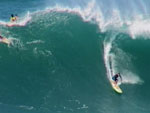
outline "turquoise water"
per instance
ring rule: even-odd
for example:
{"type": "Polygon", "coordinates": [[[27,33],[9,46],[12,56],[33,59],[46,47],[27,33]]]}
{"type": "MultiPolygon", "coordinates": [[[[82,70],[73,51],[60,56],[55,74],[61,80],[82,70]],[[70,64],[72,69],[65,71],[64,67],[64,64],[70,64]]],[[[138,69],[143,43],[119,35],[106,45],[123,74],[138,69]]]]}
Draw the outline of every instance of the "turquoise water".
{"type": "MultiPolygon", "coordinates": [[[[40,1],[21,1],[17,0],[12,2],[8,0],[0,2],[1,9],[0,14],[1,14],[0,21],[5,24],[0,24],[0,34],[12,40],[10,45],[0,43],[0,71],[0,113],[136,113],[150,113],[150,91],[148,90],[150,85],[149,69],[150,65],[149,61],[150,55],[149,51],[150,45],[148,24],[149,20],[146,14],[146,21],[144,14],[148,13],[148,8],[146,11],[148,1],[143,3],[141,13],[137,9],[137,14],[143,14],[143,17],[138,20],[127,20],[131,22],[124,21],[128,18],[120,14],[119,16],[125,18],[121,20],[125,24],[118,26],[120,21],[113,16],[105,15],[106,13],[113,13],[108,10],[104,11],[106,5],[111,2],[110,8],[112,9],[123,4],[123,0],[119,2],[115,1],[95,1],[96,7],[101,6],[102,12],[96,12],[98,10],[93,9],[93,2],[79,1],[72,1],[68,2],[64,0],[63,2],[58,0],[54,2],[48,0],[40,1]],[[109,82],[110,70],[109,57],[111,56],[112,60],[112,67],[114,74],[120,72],[123,78],[123,82],[120,86],[124,93],[120,95],[113,91],[109,82]],[[8,27],[4,25],[9,22],[9,17],[12,12],[17,13],[23,26],[8,27]],[[100,13],[104,15],[99,22],[100,13]],[[83,9],[88,4],[87,10],[83,9]],[[61,7],[57,4],[63,4],[61,7]],[[54,7],[56,3],[58,7],[54,7]],[[78,9],[74,8],[78,5],[78,9]],[[27,20],[29,16],[31,19],[27,20]],[[11,7],[15,5],[17,7],[11,7]],[[50,9],[44,9],[48,7],[50,9]]],[[[142,7],[138,3],[128,2],[130,7],[135,6],[140,8],[142,7]]],[[[124,12],[128,15],[128,11],[124,10],[125,4],[121,9],[118,7],[118,11],[124,12]]],[[[130,14],[131,17],[135,15],[130,14]]]]}

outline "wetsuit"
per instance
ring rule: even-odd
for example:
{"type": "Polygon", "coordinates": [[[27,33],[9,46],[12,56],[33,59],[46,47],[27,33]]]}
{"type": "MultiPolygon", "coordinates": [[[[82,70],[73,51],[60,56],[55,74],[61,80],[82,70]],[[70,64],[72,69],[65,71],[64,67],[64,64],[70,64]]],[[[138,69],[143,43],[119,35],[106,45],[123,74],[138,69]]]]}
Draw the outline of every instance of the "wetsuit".
{"type": "Polygon", "coordinates": [[[117,74],[113,76],[112,79],[117,82],[118,80],[119,75],[117,74]]]}
{"type": "Polygon", "coordinates": [[[3,39],[2,35],[1,37],[0,35],[0,39],[3,39]]]}
{"type": "Polygon", "coordinates": [[[4,37],[0,36],[0,42],[4,39],[2,38],[4,37]]]}

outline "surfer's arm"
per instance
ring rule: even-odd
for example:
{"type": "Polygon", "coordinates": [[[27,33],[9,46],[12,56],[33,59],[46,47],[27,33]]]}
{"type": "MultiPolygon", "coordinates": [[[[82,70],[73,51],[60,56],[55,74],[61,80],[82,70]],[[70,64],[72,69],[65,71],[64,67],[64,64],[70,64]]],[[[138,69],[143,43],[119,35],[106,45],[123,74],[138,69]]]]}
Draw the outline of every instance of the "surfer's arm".
{"type": "Polygon", "coordinates": [[[119,75],[121,80],[122,83],[122,79],[121,75],[119,75]]]}

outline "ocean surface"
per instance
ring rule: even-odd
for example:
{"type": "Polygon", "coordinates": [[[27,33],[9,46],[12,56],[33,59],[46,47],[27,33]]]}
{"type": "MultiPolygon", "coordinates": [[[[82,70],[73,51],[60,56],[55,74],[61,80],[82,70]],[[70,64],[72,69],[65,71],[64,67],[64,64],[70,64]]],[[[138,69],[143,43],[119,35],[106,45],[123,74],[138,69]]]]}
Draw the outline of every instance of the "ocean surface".
{"type": "Polygon", "coordinates": [[[0,113],[150,113],[150,29],[150,0],[69,0],[0,0],[0,35],[8,38],[12,43],[8,45],[3,43],[0,44],[0,113]],[[123,91],[123,94],[118,94],[113,90],[109,81],[111,78],[111,70],[114,74],[120,72],[123,80],[120,86],[123,91]],[[18,22],[12,27],[7,26],[9,23],[11,14],[17,14],[19,18],[18,22]],[[112,67],[109,65],[111,61],[112,67]]]}

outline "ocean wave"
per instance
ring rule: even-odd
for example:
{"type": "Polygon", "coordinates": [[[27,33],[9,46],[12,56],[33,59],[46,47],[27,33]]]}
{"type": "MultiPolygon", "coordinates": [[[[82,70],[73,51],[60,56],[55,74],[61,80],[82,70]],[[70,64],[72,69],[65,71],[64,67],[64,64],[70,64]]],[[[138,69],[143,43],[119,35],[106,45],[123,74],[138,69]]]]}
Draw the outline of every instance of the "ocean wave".
{"type": "MultiPolygon", "coordinates": [[[[126,53],[122,50],[118,48],[118,47],[114,45],[116,38],[117,34],[112,34],[112,37],[110,38],[106,38],[104,41],[104,61],[107,73],[107,75],[109,79],[110,80],[111,80],[113,75],[117,73],[121,73],[121,75],[123,79],[122,83],[131,84],[142,84],[144,81],[140,79],[140,77],[136,74],[133,72],[132,71],[134,70],[134,66],[132,64],[131,55],[130,55],[126,53]],[[115,51],[112,50],[116,49],[115,50],[115,51]]],[[[121,84],[120,82],[119,84],[121,84]]]]}
{"type": "Polygon", "coordinates": [[[64,6],[60,4],[56,4],[55,6],[48,7],[44,10],[38,11],[35,13],[34,14],[43,12],[46,13],[57,12],[61,12],[72,13],[78,15],[86,22],[90,22],[94,23],[98,25],[101,32],[104,32],[111,29],[115,30],[113,29],[119,30],[117,31],[128,33],[134,40],[137,35],[145,35],[150,33],[149,29],[150,27],[149,22],[150,20],[149,15],[141,15],[141,13],[138,13],[138,12],[132,15],[130,15],[130,18],[128,17],[123,16],[121,10],[117,9],[119,8],[113,7],[112,9],[108,14],[104,13],[103,9],[100,6],[97,2],[96,0],[92,0],[87,3],[87,6],[84,7],[76,6],[72,8],[73,7],[64,6]],[[107,15],[109,14],[109,16],[107,15]]]}
{"type": "Polygon", "coordinates": [[[24,17],[20,17],[20,21],[16,23],[12,23],[1,21],[0,22],[1,25],[9,26],[25,26],[31,19],[35,20],[34,17],[35,19],[34,15],[41,14],[45,14],[54,12],[65,13],[70,13],[78,15],[86,22],[91,22],[98,25],[101,32],[104,32],[111,29],[115,29],[121,32],[125,32],[127,33],[134,39],[139,35],[147,35],[147,37],[150,33],[150,20],[149,15],[145,15],[137,12],[129,17],[126,17],[122,15],[122,11],[118,8],[114,6],[112,8],[111,6],[111,11],[107,12],[109,13],[107,14],[102,10],[104,10],[102,6],[99,2],[95,0],[90,0],[92,1],[88,1],[84,7],[78,6],[71,7],[67,6],[57,3],[56,5],[48,7],[43,10],[33,11],[35,12],[30,13],[28,12],[24,17]]]}
{"type": "Polygon", "coordinates": [[[8,22],[4,21],[0,21],[0,25],[7,26],[8,27],[21,26],[25,26],[31,19],[30,12],[29,12],[23,17],[19,17],[19,19],[15,22],[9,22],[11,21],[8,22]]]}

